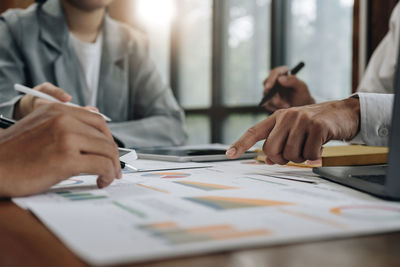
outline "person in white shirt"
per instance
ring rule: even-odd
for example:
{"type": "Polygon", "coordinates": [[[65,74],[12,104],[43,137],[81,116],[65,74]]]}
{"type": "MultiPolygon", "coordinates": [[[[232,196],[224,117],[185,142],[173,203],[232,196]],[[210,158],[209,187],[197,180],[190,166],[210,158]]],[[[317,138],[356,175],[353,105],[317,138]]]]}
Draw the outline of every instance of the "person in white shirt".
{"type": "Polygon", "coordinates": [[[271,71],[270,75],[264,82],[264,95],[278,82],[287,89],[273,96],[270,101],[266,102],[264,107],[274,114],[264,121],[249,129],[227,152],[228,158],[236,158],[260,140],[269,139],[265,143],[263,149],[268,158],[266,163],[273,164],[285,164],[289,161],[298,162],[318,159],[321,154],[322,145],[331,140],[344,140],[376,146],[387,146],[394,98],[393,94],[399,55],[400,39],[400,3],[395,7],[390,20],[390,29],[372,56],[364,76],[358,88],[358,93],[348,99],[317,104],[311,95],[305,82],[292,75],[286,76],[279,75],[289,70],[287,67],[279,67],[271,71]]]}
{"type": "Polygon", "coordinates": [[[117,147],[113,141],[111,133],[102,117],[98,115],[81,108],[70,107],[62,104],[54,103],[39,106],[33,112],[20,121],[5,130],[0,130],[0,197],[18,197],[38,193],[63,180],[84,173],[98,175],[97,183],[99,188],[107,187],[116,178],[121,178],[122,176],[117,147]]]}
{"type": "MultiPolygon", "coordinates": [[[[374,52],[371,58],[363,78],[358,87],[357,92],[364,93],[393,93],[394,75],[396,69],[397,63],[398,48],[400,43],[400,2],[394,9],[391,16],[389,26],[389,31],[374,52]]],[[[270,101],[266,102],[264,106],[267,110],[272,112],[278,109],[306,105],[315,103],[314,99],[311,95],[305,82],[292,75],[286,76],[279,75],[289,70],[286,66],[274,68],[264,82],[264,95],[269,92],[277,81],[287,89],[275,95],[270,101]]]]}

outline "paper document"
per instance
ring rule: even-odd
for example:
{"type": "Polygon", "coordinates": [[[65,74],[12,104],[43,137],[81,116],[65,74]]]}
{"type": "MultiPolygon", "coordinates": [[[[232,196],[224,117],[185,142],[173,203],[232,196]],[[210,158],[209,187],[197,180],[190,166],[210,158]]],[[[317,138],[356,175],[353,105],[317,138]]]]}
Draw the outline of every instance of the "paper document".
{"type": "Polygon", "coordinates": [[[124,174],[123,180],[117,180],[109,187],[100,190],[95,187],[95,177],[91,176],[72,178],[42,194],[14,201],[21,201],[76,254],[88,263],[96,265],[110,265],[153,260],[263,245],[270,245],[335,237],[341,237],[400,230],[400,204],[381,200],[368,195],[321,179],[315,176],[310,169],[290,167],[278,167],[265,165],[252,160],[216,163],[212,168],[176,170],[124,174]]]}

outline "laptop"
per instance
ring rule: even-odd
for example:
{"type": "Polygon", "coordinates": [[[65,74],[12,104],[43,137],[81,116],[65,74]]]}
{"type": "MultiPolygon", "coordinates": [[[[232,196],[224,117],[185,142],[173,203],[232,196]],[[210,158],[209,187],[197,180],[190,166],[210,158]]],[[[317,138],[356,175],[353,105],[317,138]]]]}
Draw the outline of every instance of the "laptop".
{"type": "MultiPolygon", "coordinates": [[[[388,165],[363,166],[345,167],[326,167],[314,168],[313,172],[328,180],[351,187],[358,190],[383,198],[393,200],[400,200],[400,100],[399,91],[397,90],[395,97],[392,117],[392,121],[389,145],[389,150],[388,165]]],[[[398,80],[396,85],[400,85],[398,80]]]]}

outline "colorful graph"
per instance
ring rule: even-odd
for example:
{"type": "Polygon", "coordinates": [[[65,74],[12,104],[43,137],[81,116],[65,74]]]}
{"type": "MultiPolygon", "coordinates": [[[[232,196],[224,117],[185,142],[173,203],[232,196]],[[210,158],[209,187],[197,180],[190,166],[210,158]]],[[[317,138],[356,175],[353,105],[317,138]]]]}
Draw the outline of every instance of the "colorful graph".
{"type": "Polygon", "coordinates": [[[93,200],[104,199],[108,197],[104,195],[97,195],[92,193],[86,192],[78,193],[74,193],[70,191],[59,191],[55,193],[62,197],[71,201],[82,201],[93,200]]]}
{"type": "Polygon", "coordinates": [[[211,196],[207,196],[203,197],[189,197],[184,199],[209,207],[217,210],[223,210],[236,209],[247,208],[262,207],[281,206],[294,205],[294,203],[277,201],[271,200],[258,199],[240,198],[229,197],[211,196]]]}
{"type": "Polygon", "coordinates": [[[353,206],[341,206],[330,209],[330,212],[336,215],[354,219],[363,220],[381,220],[400,219],[400,209],[397,207],[386,206],[370,205],[355,205],[353,206]]]}
{"type": "Polygon", "coordinates": [[[180,178],[186,178],[190,176],[191,174],[186,173],[174,172],[160,172],[158,173],[150,173],[144,174],[141,176],[146,177],[151,177],[167,179],[180,178]]]}
{"type": "Polygon", "coordinates": [[[238,189],[239,189],[239,187],[235,187],[223,185],[206,183],[190,181],[174,181],[174,183],[190,187],[207,191],[219,190],[238,189]]]}
{"type": "Polygon", "coordinates": [[[83,180],[73,179],[69,179],[62,181],[59,183],[53,186],[54,187],[62,187],[73,186],[81,184],[85,183],[84,182],[83,180]]]}
{"type": "Polygon", "coordinates": [[[165,190],[150,186],[142,184],[137,184],[137,186],[138,186],[149,189],[155,191],[163,193],[169,194],[169,192],[165,190]]]}
{"type": "Polygon", "coordinates": [[[141,218],[145,218],[147,217],[146,214],[127,205],[121,203],[117,201],[113,201],[112,204],[117,207],[131,214],[141,218]]]}
{"type": "Polygon", "coordinates": [[[229,224],[208,225],[206,226],[185,228],[180,226],[173,222],[163,222],[161,223],[145,225],[139,227],[140,229],[151,233],[154,237],[161,238],[168,242],[169,244],[176,245],[200,242],[214,241],[256,237],[263,236],[271,234],[270,230],[264,229],[244,230],[240,230],[229,224]]]}
{"type": "Polygon", "coordinates": [[[289,214],[293,216],[307,220],[313,221],[319,223],[331,226],[336,228],[345,229],[348,227],[344,224],[328,219],[321,216],[317,216],[300,211],[293,210],[289,210],[284,208],[279,208],[279,211],[284,213],[289,214]]]}

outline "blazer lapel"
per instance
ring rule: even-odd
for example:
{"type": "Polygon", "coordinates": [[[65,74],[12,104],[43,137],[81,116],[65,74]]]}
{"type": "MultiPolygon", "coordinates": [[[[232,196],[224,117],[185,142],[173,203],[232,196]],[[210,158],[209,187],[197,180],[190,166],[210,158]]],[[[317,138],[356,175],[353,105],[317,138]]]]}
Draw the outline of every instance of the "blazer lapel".
{"type": "Polygon", "coordinates": [[[72,97],[71,103],[72,102],[79,105],[85,106],[86,104],[85,98],[82,90],[85,85],[81,77],[80,72],[78,67],[79,63],[76,58],[75,54],[70,53],[71,49],[67,50],[60,55],[55,62],[54,66],[54,70],[57,86],[61,88],[70,94],[72,97]]]}
{"type": "Polygon", "coordinates": [[[55,85],[61,88],[67,92],[72,96],[72,102],[81,105],[85,105],[85,99],[83,95],[82,89],[84,85],[83,75],[80,73],[79,62],[69,42],[69,32],[63,10],[61,5],[60,0],[47,0],[45,4],[43,4],[42,13],[39,18],[40,28],[40,39],[58,54],[55,58],[54,65],[54,71],[55,85]]]}
{"type": "Polygon", "coordinates": [[[113,119],[113,121],[119,121],[126,120],[128,116],[128,67],[128,43],[122,39],[123,34],[120,31],[118,24],[111,19],[107,14],[105,17],[103,31],[104,29],[104,39],[102,57],[101,62],[99,82],[97,102],[97,106],[101,112],[102,112],[113,119]]]}

